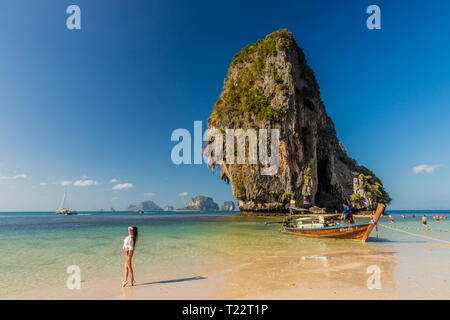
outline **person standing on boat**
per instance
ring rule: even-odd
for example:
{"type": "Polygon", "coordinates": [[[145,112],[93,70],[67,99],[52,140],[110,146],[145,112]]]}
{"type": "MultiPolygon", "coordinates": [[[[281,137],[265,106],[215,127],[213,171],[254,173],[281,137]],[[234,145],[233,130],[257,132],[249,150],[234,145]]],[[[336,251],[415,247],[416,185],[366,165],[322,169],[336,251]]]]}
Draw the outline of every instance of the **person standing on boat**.
{"type": "Polygon", "coordinates": [[[132,266],[132,259],[135,249],[137,241],[138,235],[138,228],[130,226],[128,229],[128,236],[124,240],[123,250],[125,251],[125,266],[124,279],[122,284],[122,288],[126,286],[128,279],[128,275],[130,275],[131,281],[131,285],[134,286],[135,284],[134,274],[132,266]]]}
{"type": "Polygon", "coordinates": [[[343,203],[343,209],[344,207],[343,216],[344,223],[349,220],[350,210],[349,206],[345,203],[343,203]]]}
{"type": "Polygon", "coordinates": [[[349,221],[350,224],[354,224],[353,213],[350,209],[348,217],[349,221]]]}

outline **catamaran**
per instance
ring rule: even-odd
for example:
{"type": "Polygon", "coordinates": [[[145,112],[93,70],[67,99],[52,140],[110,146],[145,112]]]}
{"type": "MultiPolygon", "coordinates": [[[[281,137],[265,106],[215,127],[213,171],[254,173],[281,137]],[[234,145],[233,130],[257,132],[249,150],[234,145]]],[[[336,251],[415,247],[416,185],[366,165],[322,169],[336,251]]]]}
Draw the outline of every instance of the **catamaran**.
{"type": "Polygon", "coordinates": [[[65,189],[64,194],[62,199],[58,210],[56,210],[56,214],[72,215],[76,215],[78,213],[75,211],[73,211],[66,208],[64,206],[67,194],[67,192],[65,189]]]}

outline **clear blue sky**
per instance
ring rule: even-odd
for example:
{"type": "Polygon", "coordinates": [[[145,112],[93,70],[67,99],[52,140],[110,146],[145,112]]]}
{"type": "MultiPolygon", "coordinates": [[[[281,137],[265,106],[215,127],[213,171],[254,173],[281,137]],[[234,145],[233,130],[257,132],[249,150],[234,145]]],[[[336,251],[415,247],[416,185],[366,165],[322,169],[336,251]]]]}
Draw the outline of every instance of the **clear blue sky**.
{"type": "Polygon", "coordinates": [[[206,121],[221,90],[231,58],[243,47],[280,28],[291,29],[316,74],[328,113],[334,121],[338,135],[350,155],[375,172],[382,180],[393,199],[391,209],[450,209],[450,42],[450,3],[442,1],[300,1],[179,1],[3,0],[0,4],[0,211],[55,210],[64,191],[60,181],[69,181],[70,206],[79,211],[113,207],[122,209],[130,204],[149,199],[160,205],[184,206],[189,197],[201,194],[211,196],[220,204],[232,198],[231,188],[203,165],[175,166],[170,159],[170,152],[175,143],[170,141],[171,132],[178,127],[193,130],[193,120],[206,121]],[[66,9],[72,3],[81,7],[82,31],[66,29],[66,9]],[[365,10],[372,3],[381,7],[381,30],[367,30],[365,10]],[[118,183],[132,183],[132,189],[111,190],[118,183]],[[92,180],[93,186],[73,186],[76,180],[92,180]],[[411,170],[418,165],[429,165],[420,174],[411,170]],[[109,183],[114,178],[120,182],[109,183]]]}

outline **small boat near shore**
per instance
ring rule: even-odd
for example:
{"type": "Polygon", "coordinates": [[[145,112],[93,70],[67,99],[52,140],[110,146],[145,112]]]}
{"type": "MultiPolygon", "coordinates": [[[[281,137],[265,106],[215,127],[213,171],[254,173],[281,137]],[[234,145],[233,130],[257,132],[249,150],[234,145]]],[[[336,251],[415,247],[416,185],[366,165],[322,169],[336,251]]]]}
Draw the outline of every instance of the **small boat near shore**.
{"type": "Polygon", "coordinates": [[[347,224],[342,225],[333,221],[326,221],[326,217],[304,217],[294,220],[298,223],[293,222],[292,215],[287,216],[282,226],[281,230],[283,233],[307,237],[326,238],[353,239],[360,240],[365,242],[371,232],[376,225],[385,208],[385,204],[378,204],[375,214],[369,223],[347,224]]]}

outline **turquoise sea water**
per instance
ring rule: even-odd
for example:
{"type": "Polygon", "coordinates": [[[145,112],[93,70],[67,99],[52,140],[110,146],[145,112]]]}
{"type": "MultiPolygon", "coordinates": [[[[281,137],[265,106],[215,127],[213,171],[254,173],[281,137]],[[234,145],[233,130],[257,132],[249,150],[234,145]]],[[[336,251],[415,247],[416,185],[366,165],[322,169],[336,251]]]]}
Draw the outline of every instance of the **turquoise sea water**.
{"type": "MultiPolygon", "coordinates": [[[[83,282],[114,277],[121,280],[123,268],[123,256],[122,245],[129,225],[139,226],[139,236],[134,261],[136,272],[141,274],[147,272],[159,272],[188,269],[194,266],[204,266],[238,262],[243,259],[271,255],[275,252],[288,251],[300,254],[322,254],[343,250],[360,249],[363,244],[353,241],[326,239],[319,240],[284,235],[279,232],[280,224],[265,225],[264,221],[277,221],[277,218],[242,217],[230,212],[200,213],[161,213],[97,212],[81,213],[76,216],[59,216],[52,212],[0,213],[0,296],[18,293],[45,286],[64,285],[67,278],[66,269],[69,265],[78,265],[81,269],[83,282]]],[[[379,226],[378,240],[374,229],[368,243],[373,248],[401,250],[415,244],[440,243],[450,242],[450,232],[407,231],[411,233],[431,238],[418,237],[379,226]]],[[[395,219],[394,226],[421,227],[421,217],[424,211],[408,212],[393,212],[395,219]],[[404,220],[400,218],[401,213],[408,217],[404,220]]],[[[426,213],[429,227],[438,230],[450,230],[450,221],[432,221],[432,215],[446,215],[450,218],[450,211],[430,211],[426,213]]],[[[385,218],[380,220],[380,224],[391,226],[389,219],[385,218]]]]}

